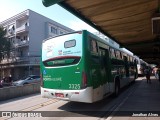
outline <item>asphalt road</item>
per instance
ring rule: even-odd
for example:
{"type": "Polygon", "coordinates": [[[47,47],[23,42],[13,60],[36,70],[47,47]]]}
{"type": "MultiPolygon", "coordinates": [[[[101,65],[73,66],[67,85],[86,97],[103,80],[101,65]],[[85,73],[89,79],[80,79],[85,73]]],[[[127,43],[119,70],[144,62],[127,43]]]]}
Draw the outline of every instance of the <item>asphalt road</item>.
{"type": "Polygon", "coordinates": [[[147,84],[145,78],[146,77],[142,77],[137,79],[135,83],[130,85],[122,90],[120,94],[116,99],[112,96],[111,96],[101,101],[94,103],[91,104],[65,101],[55,99],[51,99],[41,98],[41,94],[36,94],[9,100],[7,101],[0,102],[0,107],[1,115],[4,111],[3,116],[8,112],[11,113],[12,117],[1,117],[0,120],[6,119],[13,120],[30,120],[34,119],[41,120],[65,120],[78,119],[83,120],[81,119],[100,120],[137,120],[137,119],[141,120],[148,119],[155,120],[159,120],[160,118],[160,111],[160,83],[152,77],[152,82],[151,84],[147,84]],[[151,116],[147,115],[152,112],[151,116]]]}

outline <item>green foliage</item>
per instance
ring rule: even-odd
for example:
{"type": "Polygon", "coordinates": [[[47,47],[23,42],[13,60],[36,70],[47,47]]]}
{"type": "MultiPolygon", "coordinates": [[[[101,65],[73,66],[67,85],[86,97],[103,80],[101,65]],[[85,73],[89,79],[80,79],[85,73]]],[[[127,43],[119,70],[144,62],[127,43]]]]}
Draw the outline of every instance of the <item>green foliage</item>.
{"type": "Polygon", "coordinates": [[[3,28],[3,27],[0,26],[0,62],[2,59],[2,57],[5,53],[9,59],[10,56],[10,43],[5,37],[6,32],[3,28]]]}

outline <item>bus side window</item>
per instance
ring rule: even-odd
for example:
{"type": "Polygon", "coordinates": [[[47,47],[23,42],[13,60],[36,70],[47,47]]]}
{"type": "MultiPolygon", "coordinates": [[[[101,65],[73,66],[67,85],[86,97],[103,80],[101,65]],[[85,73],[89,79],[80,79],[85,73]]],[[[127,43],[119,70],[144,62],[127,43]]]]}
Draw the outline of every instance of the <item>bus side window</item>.
{"type": "Polygon", "coordinates": [[[121,54],[122,60],[124,60],[124,55],[122,51],[121,54]]]}
{"type": "Polygon", "coordinates": [[[128,57],[128,62],[130,62],[130,56],[128,54],[127,59],[128,57]]]}
{"type": "Polygon", "coordinates": [[[116,53],[116,57],[119,59],[121,59],[121,55],[120,51],[117,50],[116,53]]]}
{"type": "Polygon", "coordinates": [[[125,60],[125,58],[128,62],[127,54],[123,53],[122,54],[122,59],[125,60]]]}
{"type": "Polygon", "coordinates": [[[110,54],[111,58],[115,58],[116,56],[115,57],[115,53],[114,49],[110,48],[110,54]]]}
{"type": "Polygon", "coordinates": [[[91,52],[98,53],[97,42],[93,39],[91,39],[90,42],[90,46],[91,52]]]}
{"type": "Polygon", "coordinates": [[[134,60],[132,56],[131,58],[131,62],[134,62],[134,60]]]}
{"type": "Polygon", "coordinates": [[[91,56],[92,62],[96,64],[100,64],[100,60],[98,54],[98,49],[96,40],[95,40],[92,38],[90,38],[90,46],[91,56]]]}
{"type": "Polygon", "coordinates": [[[100,56],[100,63],[102,68],[106,67],[105,66],[106,61],[107,63],[105,52],[106,51],[101,48],[99,48],[100,56]]]}

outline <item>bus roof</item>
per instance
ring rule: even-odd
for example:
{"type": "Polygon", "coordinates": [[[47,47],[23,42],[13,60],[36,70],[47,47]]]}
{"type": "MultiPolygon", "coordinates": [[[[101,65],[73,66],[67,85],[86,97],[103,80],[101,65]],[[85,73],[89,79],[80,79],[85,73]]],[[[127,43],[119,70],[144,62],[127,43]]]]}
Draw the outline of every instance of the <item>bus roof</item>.
{"type": "Polygon", "coordinates": [[[79,30],[81,31],[76,31],[67,33],[54,36],[50,37],[46,39],[44,39],[42,43],[53,38],[55,38],[61,36],[72,34],[77,33],[83,33],[81,32],[86,31],[92,36],[95,36],[93,37],[97,39],[95,40],[99,40],[97,41],[107,44],[108,46],[120,51],[127,54],[128,55],[133,56],[133,55],[122,49],[118,47],[117,47],[110,43],[101,38],[94,34],[86,30],[79,30]]]}

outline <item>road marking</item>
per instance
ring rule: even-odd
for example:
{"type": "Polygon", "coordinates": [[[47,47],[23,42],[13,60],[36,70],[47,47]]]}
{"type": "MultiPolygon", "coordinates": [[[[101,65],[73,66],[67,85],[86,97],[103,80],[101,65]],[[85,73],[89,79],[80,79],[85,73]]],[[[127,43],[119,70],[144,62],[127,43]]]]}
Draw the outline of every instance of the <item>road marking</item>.
{"type": "Polygon", "coordinates": [[[134,87],[133,89],[132,87],[132,90],[122,102],[111,112],[110,116],[106,119],[104,120],[111,120],[113,118],[112,115],[113,117],[120,108],[127,100],[129,97],[133,92],[134,87]]]}
{"type": "MultiPolygon", "coordinates": [[[[32,111],[46,106],[57,102],[61,100],[55,99],[51,99],[53,100],[49,100],[49,101],[38,104],[24,109],[22,109],[16,112],[27,111],[32,111]]],[[[5,118],[7,117],[4,118],[0,117],[0,120],[7,120],[12,118],[13,117],[9,117],[5,118]]]]}
{"type": "MultiPolygon", "coordinates": [[[[136,87],[134,86],[135,87],[131,88],[132,89],[128,91],[130,91],[128,95],[127,93],[127,95],[117,106],[117,104],[112,107],[111,110],[112,111],[106,119],[105,118],[101,118],[107,120],[111,120],[114,116],[116,113],[120,108],[127,100],[132,93],[133,95],[134,90],[135,92],[136,87]]],[[[141,79],[143,78],[139,79],[137,80],[143,80],[141,79]]]]}
{"type": "Polygon", "coordinates": [[[57,102],[60,100],[56,99],[52,99],[54,100],[50,100],[46,102],[32,106],[21,110],[19,111],[32,111],[43,107],[57,102]]]}

